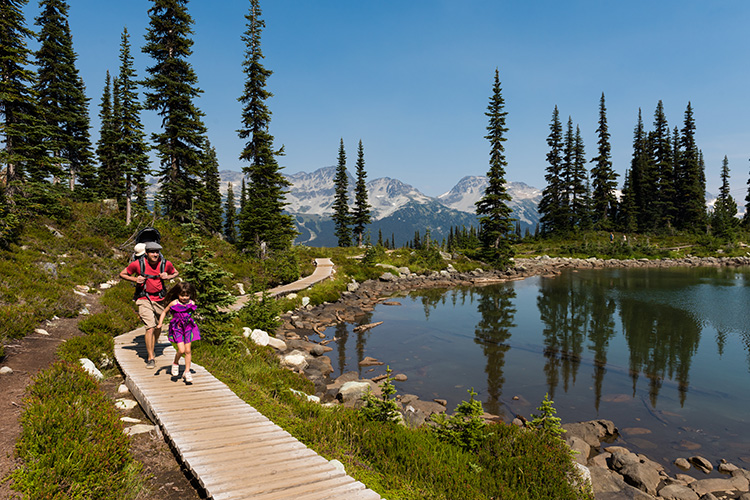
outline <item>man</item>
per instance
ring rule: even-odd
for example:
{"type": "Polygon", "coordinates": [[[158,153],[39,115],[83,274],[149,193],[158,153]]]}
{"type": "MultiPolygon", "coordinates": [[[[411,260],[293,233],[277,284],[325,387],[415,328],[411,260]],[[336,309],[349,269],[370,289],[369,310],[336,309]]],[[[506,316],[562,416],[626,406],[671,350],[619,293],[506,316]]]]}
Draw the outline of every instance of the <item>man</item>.
{"type": "Polygon", "coordinates": [[[166,260],[161,254],[162,246],[155,242],[147,242],[145,246],[146,258],[135,259],[119,274],[120,278],[137,284],[135,297],[139,315],[146,327],[145,338],[147,353],[147,368],[155,368],[155,344],[160,334],[160,329],[156,328],[161,314],[164,309],[163,299],[166,292],[163,280],[169,280],[177,277],[178,273],[171,262],[166,260]],[[143,264],[144,270],[141,269],[141,261],[143,264]]]}

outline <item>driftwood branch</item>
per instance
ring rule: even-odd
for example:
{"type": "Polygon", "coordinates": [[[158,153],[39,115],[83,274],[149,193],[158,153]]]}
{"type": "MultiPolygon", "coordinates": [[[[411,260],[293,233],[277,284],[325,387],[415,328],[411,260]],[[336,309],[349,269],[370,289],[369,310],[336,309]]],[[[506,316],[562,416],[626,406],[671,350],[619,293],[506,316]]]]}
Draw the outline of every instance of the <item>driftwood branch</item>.
{"type": "Polygon", "coordinates": [[[356,326],[353,330],[355,332],[362,332],[373,328],[382,324],[384,322],[382,321],[378,322],[372,323],[356,326]]]}

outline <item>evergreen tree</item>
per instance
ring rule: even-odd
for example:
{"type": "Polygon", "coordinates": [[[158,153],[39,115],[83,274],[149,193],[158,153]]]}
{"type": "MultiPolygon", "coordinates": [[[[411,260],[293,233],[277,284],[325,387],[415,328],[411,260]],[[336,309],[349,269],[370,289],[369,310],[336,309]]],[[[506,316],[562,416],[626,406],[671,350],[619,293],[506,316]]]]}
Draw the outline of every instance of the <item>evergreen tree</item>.
{"type": "Polygon", "coordinates": [[[580,129],[577,125],[573,141],[572,165],[570,191],[570,211],[572,215],[574,226],[583,229],[587,229],[590,225],[590,206],[588,180],[588,173],[586,168],[585,149],[580,129]]]}
{"type": "Polygon", "coordinates": [[[565,132],[563,136],[563,168],[562,173],[563,183],[562,204],[565,215],[564,220],[565,220],[563,228],[564,232],[570,232],[576,224],[575,215],[572,210],[573,200],[574,172],[574,140],[572,118],[569,116],[565,132]]]}
{"type": "Polygon", "coordinates": [[[476,213],[478,217],[480,226],[480,239],[485,257],[488,261],[497,266],[506,266],[513,255],[513,250],[511,244],[513,226],[512,209],[507,205],[511,198],[506,189],[505,170],[507,163],[504,152],[504,142],[508,139],[504,136],[508,130],[506,123],[507,112],[504,108],[504,102],[498,70],[496,68],[490,100],[485,114],[489,120],[486,138],[490,144],[490,165],[487,175],[488,183],[483,196],[476,204],[476,213]]]}
{"type": "Polygon", "coordinates": [[[628,233],[636,232],[638,216],[637,210],[635,193],[633,188],[632,175],[632,170],[628,169],[626,173],[622,191],[622,198],[619,205],[618,216],[618,226],[621,231],[628,233]]]}
{"type": "Polygon", "coordinates": [[[730,192],[729,177],[729,163],[726,155],[723,160],[721,173],[722,185],[720,189],[719,195],[714,205],[712,220],[713,231],[716,236],[729,240],[734,238],[737,222],[736,216],[737,212],[737,205],[730,192]]]}
{"type": "Polygon", "coordinates": [[[366,184],[366,177],[363,146],[360,139],[358,146],[358,156],[356,166],[355,202],[352,217],[353,230],[358,246],[362,246],[365,227],[371,222],[371,216],[366,184]]]}
{"type": "Polygon", "coordinates": [[[285,206],[285,188],[291,184],[282,175],[275,156],[283,154],[283,147],[275,152],[273,148],[273,137],[269,132],[270,112],[264,101],[273,95],[266,89],[266,81],[272,73],[262,65],[261,34],[265,24],[261,17],[261,11],[258,0],[252,0],[249,12],[245,17],[248,21],[246,30],[242,38],[246,45],[243,67],[246,77],[243,94],[239,99],[243,106],[242,113],[242,126],[239,132],[239,138],[248,140],[239,158],[250,164],[242,168],[248,180],[246,197],[253,202],[246,202],[240,214],[240,236],[242,247],[260,252],[266,245],[272,249],[284,250],[290,247],[297,233],[291,215],[282,213],[285,206]]]}
{"type": "Polygon", "coordinates": [[[680,229],[698,232],[703,232],[705,225],[705,202],[704,173],[701,165],[700,154],[695,141],[695,124],[691,104],[689,101],[685,114],[684,124],[681,133],[681,144],[680,161],[675,176],[676,200],[678,200],[675,212],[679,214],[676,224],[680,229]]]}
{"type": "Polygon", "coordinates": [[[200,197],[196,202],[196,210],[204,228],[210,234],[221,234],[222,230],[222,215],[219,166],[215,148],[211,146],[210,140],[206,139],[204,148],[203,161],[204,165],[202,169],[205,173],[200,197]]]}
{"type": "Polygon", "coordinates": [[[634,210],[632,211],[637,217],[637,223],[639,231],[649,231],[655,229],[657,217],[655,201],[658,193],[655,173],[650,153],[650,140],[644,129],[641,110],[639,108],[638,121],[634,131],[633,154],[631,162],[631,187],[633,191],[634,210]]]}
{"type": "Polygon", "coordinates": [[[121,36],[120,52],[119,56],[120,64],[115,91],[115,98],[113,106],[114,119],[119,135],[116,145],[117,157],[113,175],[119,178],[118,186],[123,186],[114,193],[119,197],[124,197],[127,206],[128,222],[133,198],[138,209],[145,211],[147,207],[146,191],[147,187],[146,177],[150,174],[150,163],[147,152],[151,149],[146,142],[144,129],[141,120],[140,113],[143,108],[140,103],[137,88],[137,76],[133,66],[133,58],[131,54],[128,31],[125,27],[121,36]]]}
{"type": "Polygon", "coordinates": [[[654,127],[650,143],[652,161],[655,169],[656,187],[657,192],[655,196],[656,228],[672,227],[675,215],[674,206],[675,193],[673,180],[674,176],[672,167],[673,161],[673,149],[669,129],[663,107],[663,102],[659,100],[654,116],[654,127]]]}
{"type": "Polygon", "coordinates": [[[558,108],[555,106],[550,127],[550,133],[547,139],[547,143],[550,149],[546,156],[547,164],[545,178],[547,185],[543,190],[538,210],[541,215],[540,222],[540,231],[545,235],[565,233],[567,226],[567,206],[565,182],[563,175],[563,137],[558,108]]]}
{"type": "Polygon", "coordinates": [[[96,186],[96,174],[89,132],[88,99],[85,95],[85,89],[76,66],[77,57],[73,49],[72,37],[67,18],[69,6],[64,0],[40,0],[40,13],[35,22],[40,28],[38,39],[40,46],[36,54],[38,77],[35,88],[38,98],[40,117],[46,125],[44,132],[46,146],[52,155],[48,170],[39,172],[38,182],[51,175],[57,180],[67,179],[70,189],[74,189],[78,181],[81,185],[81,192],[76,195],[78,199],[92,199],[96,186]]]}
{"type": "Polygon", "coordinates": [[[27,4],[27,0],[2,0],[0,4],[0,135],[3,139],[4,146],[0,152],[0,165],[2,169],[3,203],[13,204],[15,195],[25,177],[26,168],[34,168],[44,155],[39,152],[37,144],[42,142],[38,136],[40,125],[37,115],[36,102],[32,91],[35,81],[34,74],[29,68],[32,54],[26,43],[34,34],[26,26],[22,9],[27,4]]]}
{"type": "Polygon", "coordinates": [[[194,101],[202,91],[197,86],[197,77],[188,59],[192,52],[193,41],[189,38],[192,33],[193,20],[187,9],[187,0],[152,0],[153,5],[148,12],[150,20],[142,51],[153,59],[154,64],[146,69],[149,76],[142,82],[146,88],[145,108],[157,112],[162,119],[162,132],[152,134],[151,138],[154,143],[161,166],[159,172],[161,184],[159,199],[166,215],[184,221],[196,195],[200,190],[204,139],[206,130],[202,120],[203,113],[195,106],[194,101]]]}
{"type": "Polygon", "coordinates": [[[224,230],[223,234],[227,242],[234,244],[237,240],[236,221],[236,211],[234,194],[231,182],[227,186],[227,195],[224,212],[225,216],[224,227],[223,225],[224,230]]]}
{"type": "Polygon", "coordinates": [[[348,204],[348,179],[346,167],[346,156],[342,137],[338,152],[338,161],[334,183],[335,192],[333,206],[332,204],[333,213],[332,217],[335,227],[335,234],[337,238],[339,247],[347,247],[351,245],[351,232],[349,225],[352,221],[348,204]]]}
{"type": "Polygon", "coordinates": [[[116,174],[115,152],[115,146],[118,136],[118,130],[116,129],[112,107],[112,84],[111,75],[107,69],[105,80],[105,84],[100,104],[100,109],[99,114],[101,126],[100,127],[100,137],[97,143],[96,154],[98,158],[99,166],[98,172],[99,178],[98,186],[100,195],[104,198],[116,198],[119,192],[118,183],[122,180],[122,176],[116,174]]]}
{"type": "Polygon", "coordinates": [[[611,157],[610,135],[608,129],[604,92],[600,99],[598,127],[596,131],[598,138],[598,155],[590,160],[595,164],[591,169],[592,187],[592,220],[594,227],[604,230],[612,230],[611,222],[617,210],[617,199],[615,195],[618,174],[614,172],[611,157]]]}

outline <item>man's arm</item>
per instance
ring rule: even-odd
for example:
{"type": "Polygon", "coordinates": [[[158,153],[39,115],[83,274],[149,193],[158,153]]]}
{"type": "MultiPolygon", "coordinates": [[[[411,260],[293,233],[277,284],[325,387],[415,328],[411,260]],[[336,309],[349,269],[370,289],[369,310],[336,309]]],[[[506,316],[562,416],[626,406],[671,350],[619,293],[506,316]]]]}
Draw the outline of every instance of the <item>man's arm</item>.
{"type": "Polygon", "coordinates": [[[122,279],[133,282],[138,284],[142,284],[145,280],[145,277],[141,276],[134,276],[129,274],[127,270],[127,267],[120,272],[119,277],[122,279]]]}

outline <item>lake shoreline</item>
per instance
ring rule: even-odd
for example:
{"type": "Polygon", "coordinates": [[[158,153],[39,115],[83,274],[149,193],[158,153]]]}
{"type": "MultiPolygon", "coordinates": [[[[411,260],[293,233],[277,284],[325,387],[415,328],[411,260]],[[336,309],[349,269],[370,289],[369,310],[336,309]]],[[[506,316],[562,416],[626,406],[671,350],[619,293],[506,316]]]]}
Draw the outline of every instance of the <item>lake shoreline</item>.
{"type": "MultiPolygon", "coordinates": [[[[750,266],[750,257],[688,257],[677,259],[583,259],[540,256],[535,258],[517,258],[513,267],[503,271],[483,271],[457,272],[450,267],[448,271],[435,272],[425,275],[414,275],[404,268],[386,268],[380,278],[359,283],[352,282],[338,301],[313,307],[307,306],[285,314],[282,318],[283,323],[278,336],[287,341],[290,350],[302,349],[310,353],[317,351],[309,367],[302,371],[316,386],[316,392],[322,399],[335,397],[335,382],[328,377],[333,371],[330,358],[320,355],[328,342],[336,340],[325,333],[326,329],[341,323],[362,324],[375,306],[386,301],[394,295],[422,289],[439,288],[447,289],[464,286],[478,287],[539,276],[555,276],[567,269],[656,268],[691,267],[733,267],[750,266]]],[[[606,459],[599,457],[598,466],[607,465],[606,459]]],[[[602,444],[601,449],[603,453],[610,446],[602,444]]],[[[423,402],[427,405],[438,405],[433,401],[423,402]]],[[[666,477],[666,472],[662,469],[659,473],[666,477]]],[[[610,467],[612,474],[616,474],[615,469],[610,467]]],[[[602,478],[596,478],[595,483],[600,482],[602,478]]],[[[627,485],[623,483],[619,485],[624,489],[627,485]]],[[[599,451],[599,446],[591,448],[599,451]]]]}

